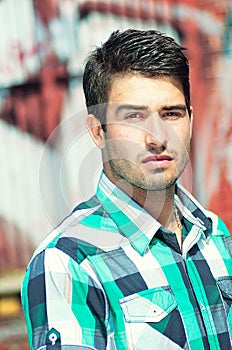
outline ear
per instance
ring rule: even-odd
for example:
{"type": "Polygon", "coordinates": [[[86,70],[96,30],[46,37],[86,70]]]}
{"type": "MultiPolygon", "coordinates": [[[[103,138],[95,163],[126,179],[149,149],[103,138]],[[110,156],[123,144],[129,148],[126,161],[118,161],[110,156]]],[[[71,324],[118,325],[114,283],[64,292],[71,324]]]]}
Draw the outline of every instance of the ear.
{"type": "Polygon", "coordinates": [[[98,147],[102,150],[105,146],[105,138],[101,123],[100,123],[99,119],[97,119],[95,115],[91,114],[89,114],[86,121],[86,125],[89,132],[93,140],[97,146],[98,147]]]}

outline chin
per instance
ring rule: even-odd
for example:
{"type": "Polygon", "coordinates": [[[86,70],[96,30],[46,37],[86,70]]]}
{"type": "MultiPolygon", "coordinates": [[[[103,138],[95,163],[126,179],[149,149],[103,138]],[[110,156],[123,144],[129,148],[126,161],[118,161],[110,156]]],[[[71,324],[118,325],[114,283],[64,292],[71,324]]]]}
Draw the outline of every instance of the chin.
{"type": "Polygon", "coordinates": [[[160,191],[172,188],[175,184],[177,180],[177,178],[178,177],[174,176],[168,179],[160,179],[154,180],[154,177],[151,181],[151,179],[146,182],[141,183],[141,188],[142,188],[149,191],[160,191]]]}
{"type": "Polygon", "coordinates": [[[161,191],[166,190],[172,188],[175,184],[177,180],[177,179],[174,180],[166,182],[162,182],[158,181],[154,182],[155,181],[148,183],[150,182],[136,182],[130,181],[130,184],[137,187],[138,188],[148,191],[161,191]]]}

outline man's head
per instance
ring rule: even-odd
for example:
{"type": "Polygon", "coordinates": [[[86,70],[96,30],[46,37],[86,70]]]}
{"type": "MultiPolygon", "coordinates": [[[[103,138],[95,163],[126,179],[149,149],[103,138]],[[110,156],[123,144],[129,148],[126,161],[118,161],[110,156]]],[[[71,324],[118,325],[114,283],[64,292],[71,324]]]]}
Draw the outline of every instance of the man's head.
{"type": "Polygon", "coordinates": [[[89,114],[87,121],[87,127],[96,145],[101,148],[105,173],[111,181],[120,187],[119,182],[123,181],[127,189],[129,184],[137,188],[149,191],[162,191],[173,187],[188,162],[189,156],[192,120],[192,109],[190,105],[189,88],[189,68],[187,59],[182,52],[182,48],[172,39],[156,31],[146,31],[128,30],[121,33],[116,31],[101,48],[97,49],[91,54],[86,66],[84,76],[84,86],[89,114]]]}
{"type": "Polygon", "coordinates": [[[145,31],[141,30],[130,29],[121,32],[117,31],[113,32],[107,41],[90,54],[85,67],[83,79],[83,85],[88,111],[98,117],[104,129],[106,124],[105,117],[105,104],[107,104],[109,93],[114,76],[119,74],[122,75],[130,73],[137,73],[144,76],[157,78],[166,77],[173,77],[179,80],[182,86],[187,108],[190,116],[190,98],[189,75],[189,66],[188,61],[183,52],[184,49],[170,37],[155,30],[149,30],[145,31]]]}

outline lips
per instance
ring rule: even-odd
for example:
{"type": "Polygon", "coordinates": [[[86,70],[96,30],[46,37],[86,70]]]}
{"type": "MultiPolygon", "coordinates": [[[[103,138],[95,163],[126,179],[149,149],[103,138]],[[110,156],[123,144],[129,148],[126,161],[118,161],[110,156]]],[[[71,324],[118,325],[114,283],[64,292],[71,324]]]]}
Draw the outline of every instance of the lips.
{"type": "Polygon", "coordinates": [[[145,164],[151,162],[160,162],[171,161],[174,159],[171,156],[167,155],[154,155],[150,156],[144,159],[144,160],[141,162],[145,164]]]}

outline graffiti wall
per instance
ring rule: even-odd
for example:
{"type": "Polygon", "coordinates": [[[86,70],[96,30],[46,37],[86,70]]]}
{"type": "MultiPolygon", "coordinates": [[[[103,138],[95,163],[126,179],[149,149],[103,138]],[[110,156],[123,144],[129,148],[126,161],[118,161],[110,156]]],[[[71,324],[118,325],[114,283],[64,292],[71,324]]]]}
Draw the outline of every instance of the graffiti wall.
{"type": "Polygon", "coordinates": [[[0,175],[1,196],[0,211],[0,275],[25,267],[34,248],[53,226],[57,224],[78,202],[92,194],[100,169],[100,157],[85,131],[84,123],[86,114],[81,83],[83,65],[86,55],[93,47],[106,39],[112,30],[130,28],[156,28],[173,36],[188,49],[187,53],[191,66],[192,103],[194,108],[194,135],[192,143],[191,163],[182,180],[203,204],[220,215],[232,232],[232,217],[230,213],[232,202],[232,177],[231,173],[232,157],[232,70],[231,66],[232,54],[232,8],[231,1],[195,0],[140,0],[136,1],[128,0],[121,1],[109,0],[22,0],[17,2],[13,0],[1,0],[0,5],[0,52],[0,129],[1,141],[0,156],[1,160],[0,175]],[[93,174],[91,180],[87,179],[86,174],[93,174]],[[89,164],[88,159],[91,154],[93,161],[89,164]]]}

